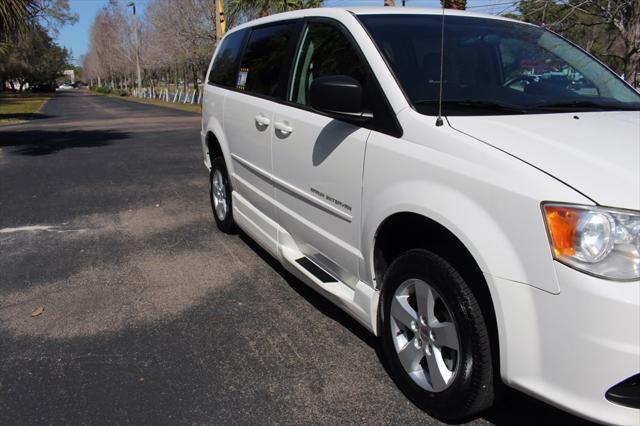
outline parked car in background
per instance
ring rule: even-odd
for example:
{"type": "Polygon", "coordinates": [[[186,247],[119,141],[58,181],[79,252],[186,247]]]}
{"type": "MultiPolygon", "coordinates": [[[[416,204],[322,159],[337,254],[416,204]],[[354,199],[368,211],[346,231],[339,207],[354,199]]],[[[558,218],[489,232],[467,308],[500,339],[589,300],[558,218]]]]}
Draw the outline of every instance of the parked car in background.
{"type": "Polygon", "coordinates": [[[394,382],[414,403],[442,421],[463,421],[491,406],[502,382],[587,419],[614,424],[640,424],[640,95],[604,65],[563,38],[536,26],[499,17],[460,12],[406,8],[342,9],[325,8],[274,15],[239,26],[227,34],[214,55],[205,88],[201,132],[204,161],[210,172],[212,209],[217,226],[226,233],[241,228],[299,278],[337,304],[377,336],[394,382]]]}

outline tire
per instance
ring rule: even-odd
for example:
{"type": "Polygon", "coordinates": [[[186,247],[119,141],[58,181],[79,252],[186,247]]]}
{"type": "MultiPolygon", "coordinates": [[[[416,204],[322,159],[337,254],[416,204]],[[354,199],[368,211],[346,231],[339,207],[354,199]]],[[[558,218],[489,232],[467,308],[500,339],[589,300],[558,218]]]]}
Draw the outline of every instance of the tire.
{"type": "Polygon", "coordinates": [[[470,419],[491,406],[494,401],[493,373],[490,338],[484,318],[475,296],[460,274],[446,260],[434,253],[423,249],[413,249],[399,256],[389,267],[384,277],[383,282],[380,317],[381,349],[388,371],[399,388],[413,403],[434,417],[447,422],[460,422],[470,419]],[[430,366],[436,372],[432,377],[430,366]]]}
{"type": "Polygon", "coordinates": [[[237,227],[233,218],[232,209],[232,204],[231,187],[226,166],[223,157],[219,156],[211,160],[210,180],[210,198],[213,215],[217,226],[222,232],[229,234],[237,233],[237,227]]]}

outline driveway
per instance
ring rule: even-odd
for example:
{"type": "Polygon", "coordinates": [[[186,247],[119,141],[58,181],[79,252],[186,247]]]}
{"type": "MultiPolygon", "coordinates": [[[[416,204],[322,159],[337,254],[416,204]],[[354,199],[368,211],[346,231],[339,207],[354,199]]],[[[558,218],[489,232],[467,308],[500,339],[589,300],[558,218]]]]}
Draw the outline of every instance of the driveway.
{"type": "MultiPolygon", "coordinates": [[[[282,423],[435,424],[439,423],[409,403],[389,379],[376,354],[375,340],[365,329],[286,272],[245,235],[229,236],[216,231],[209,206],[208,179],[199,143],[199,115],[111,98],[75,92],[58,94],[44,107],[42,117],[24,124],[0,127],[0,424],[53,423],[151,423],[210,424],[282,423]],[[32,311],[42,304],[45,310],[32,318],[32,311]]],[[[542,422],[577,424],[579,420],[516,392],[507,392],[505,402],[471,424],[538,424],[542,422]]]]}

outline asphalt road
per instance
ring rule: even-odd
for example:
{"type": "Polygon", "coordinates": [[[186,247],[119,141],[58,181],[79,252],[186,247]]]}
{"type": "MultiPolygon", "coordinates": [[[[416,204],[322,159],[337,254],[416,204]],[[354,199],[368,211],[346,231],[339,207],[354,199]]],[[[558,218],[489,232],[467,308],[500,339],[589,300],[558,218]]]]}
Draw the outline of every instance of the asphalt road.
{"type": "MultiPolygon", "coordinates": [[[[203,165],[199,143],[199,115],[83,93],[61,93],[44,106],[42,118],[23,124],[0,127],[0,424],[127,423],[215,424],[280,423],[435,424],[439,423],[408,402],[389,379],[376,354],[376,341],[365,329],[286,272],[245,235],[228,236],[216,231],[209,206],[207,173],[203,165]],[[32,311],[43,304],[43,314],[32,318],[32,311]]],[[[508,392],[503,403],[470,424],[575,424],[580,420],[515,392],[508,392]]]]}

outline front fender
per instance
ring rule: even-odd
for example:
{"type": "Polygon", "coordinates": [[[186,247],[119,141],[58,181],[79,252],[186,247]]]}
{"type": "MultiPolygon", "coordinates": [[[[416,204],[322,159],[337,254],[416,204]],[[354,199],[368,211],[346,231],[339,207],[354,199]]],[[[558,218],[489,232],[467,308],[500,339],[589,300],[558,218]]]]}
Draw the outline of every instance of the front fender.
{"type": "Polygon", "coordinates": [[[540,206],[541,201],[548,199],[588,203],[581,195],[547,175],[508,155],[478,142],[447,127],[422,126],[419,136],[406,133],[405,137],[420,138],[420,143],[397,139],[374,132],[368,141],[364,175],[363,210],[363,247],[364,269],[360,272],[376,286],[373,259],[376,235],[380,227],[389,216],[400,212],[410,212],[424,216],[440,224],[456,236],[466,247],[485,274],[530,285],[555,294],[560,292],[540,206]]]}

